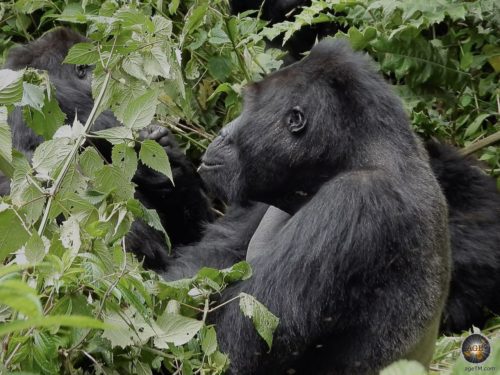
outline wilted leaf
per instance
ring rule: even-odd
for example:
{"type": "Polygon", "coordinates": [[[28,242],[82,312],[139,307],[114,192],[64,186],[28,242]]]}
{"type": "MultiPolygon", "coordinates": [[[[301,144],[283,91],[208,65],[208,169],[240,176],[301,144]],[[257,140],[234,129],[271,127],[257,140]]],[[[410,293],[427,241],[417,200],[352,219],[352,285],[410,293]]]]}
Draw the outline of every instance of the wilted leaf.
{"type": "Polygon", "coordinates": [[[266,341],[270,350],[272,346],[273,334],[279,323],[279,319],[274,315],[262,304],[253,297],[245,293],[240,293],[240,308],[244,315],[251,319],[258,333],[266,341]]]}

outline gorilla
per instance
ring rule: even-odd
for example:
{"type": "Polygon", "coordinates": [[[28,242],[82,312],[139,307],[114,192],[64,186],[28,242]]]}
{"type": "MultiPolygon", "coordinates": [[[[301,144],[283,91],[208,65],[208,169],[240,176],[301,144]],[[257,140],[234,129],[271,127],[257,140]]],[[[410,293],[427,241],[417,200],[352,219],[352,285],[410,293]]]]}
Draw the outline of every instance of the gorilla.
{"type": "MultiPolygon", "coordinates": [[[[201,180],[192,164],[185,156],[172,135],[157,126],[153,125],[142,132],[142,136],[157,140],[167,150],[175,181],[175,186],[163,175],[141,164],[133,180],[137,185],[136,197],[147,207],[156,209],[173,245],[187,244],[201,238],[202,225],[214,218],[201,180]]],[[[12,48],[9,52],[4,68],[16,70],[29,67],[48,71],[51,83],[55,86],[57,100],[69,123],[78,115],[78,119],[83,123],[87,120],[94,103],[91,91],[92,70],[89,66],[63,64],[63,60],[73,44],[89,41],[79,34],[67,28],[60,28],[47,33],[41,38],[26,45],[12,48]]],[[[145,266],[151,269],[164,269],[167,256],[163,235],[141,221],[135,221],[127,238],[127,247],[145,262],[145,266]],[[146,238],[162,246],[149,246],[146,238]]],[[[25,154],[30,159],[36,147],[44,141],[23,121],[22,108],[18,107],[9,116],[8,121],[12,130],[14,147],[25,154]]],[[[93,130],[100,130],[120,125],[110,110],[102,113],[96,120],[93,126],[93,130]]],[[[101,153],[110,159],[111,153],[110,144],[105,141],[92,140],[101,153]]],[[[0,174],[0,195],[8,194],[10,190],[8,179],[0,174]]]]}
{"type": "Polygon", "coordinates": [[[449,229],[450,233],[453,265],[450,292],[442,322],[442,330],[447,333],[460,332],[473,326],[482,327],[491,313],[500,314],[500,194],[497,189],[495,179],[483,172],[479,163],[472,158],[463,157],[455,148],[430,140],[425,145],[433,170],[447,199],[449,215],[449,229]]]}
{"type": "Polygon", "coordinates": [[[411,129],[401,103],[366,57],[352,51],[345,42],[325,40],[317,45],[304,60],[272,74],[246,88],[242,114],[222,130],[203,156],[200,172],[208,187],[219,197],[235,203],[224,218],[209,226],[199,244],[178,248],[163,274],[168,279],[191,276],[201,266],[223,268],[245,258],[250,262],[254,276],[224,289],[221,301],[226,301],[243,292],[253,295],[281,319],[269,353],[249,321],[239,311],[238,303],[229,304],[209,314],[209,321],[216,325],[221,349],[229,354],[231,361],[230,374],[277,374],[287,372],[323,374],[375,374],[386,365],[401,358],[417,359],[426,366],[430,362],[450,279],[450,253],[446,202],[425,154],[411,129]],[[245,205],[241,202],[260,202],[245,205]]]}
{"type": "MultiPolygon", "coordinates": [[[[481,171],[481,167],[474,159],[462,157],[456,149],[431,140],[424,144],[429,156],[433,170],[445,194],[448,204],[453,266],[452,280],[449,299],[443,316],[442,329],[445,333],[459,332],[469,329],[473,325],[482,327],[491,312],[500,314],[500,198],[494,179],[481,171]]],[[[294,18],[292,16],[300,11],[299,7],[310,5],[311,0],[280,0],[272,1],[252,0],[231,0],[231,9],[233,14],[251,10],[261,9],[261,18],[270,21],[271,24],[294,18]]],[[[324,23],[305,27],[295,34],[285,46],[290,55],[286,57],[285,63],[289,63],[300,58],[302,53],[310,50],[317,38],[335,34],[339,26],[333,23],[324,23]]]]}

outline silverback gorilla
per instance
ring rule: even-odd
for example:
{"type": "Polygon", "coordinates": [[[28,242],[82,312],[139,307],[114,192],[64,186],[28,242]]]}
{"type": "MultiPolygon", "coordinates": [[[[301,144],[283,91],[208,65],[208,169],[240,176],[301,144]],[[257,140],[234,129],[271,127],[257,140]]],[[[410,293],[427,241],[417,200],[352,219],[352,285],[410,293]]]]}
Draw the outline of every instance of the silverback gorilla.
{"type": "MultiPolygon", "coordinates": [[[[430,140],[425,145],[430,158],[432,168],[445,194],[448,205],[453,268],[450,294],[443,317],[442,330],[446,332],[460,332],[473,326],[483,326],[490,312],[500,314],[500,196],[496,187],[495,180],[481,171],[480,166],[471,158],[463,158],[455,149],[430,140]]],[[[300,7],[310,5],[311,0],[277,0],[273,1],[251,0],[230,0],[232,12],[239,13],[250,10],[262,9],[260,17],[273,23],[293,19],[293,15],[300,12],[300,7]]],[[[309,51],[317,39],[329,35],[334,35],[340,26],[333,23],[324,23],[304,27],[289,40],[285,46],[290,55],[286,58],[287,62],[299,59],[302,53],[309,51]]],[[[276,46],[281,44],[279,40],[276,46]]]]}
{"type": "Polygon", "coordinates": [[[178,248],[165,273],[167,279],[189,276],[202,266],[225,267],[247,257],[253,268],[252,278],[229,287],[222,295],[225,301],[243,292],[253,295],[281,318],[270,354],[255,332],[251,322],[240,313],[238,304],[230,304],[214,312],[210,319],[217,326],[220,346],[231,358],[230,372],[236,374],[277,374],[293,369],[299,373],[326,374],[374,374],[393,361],[402,358],[416,359],[429,365],[449,284],[450,268],[446,202],[427,159],[411,129],[401,103],[365,57],[354,52],[342,41],[323,41],[303,60],[275,73],[246,89],[244,109],[240,116],[224,128],[203,157],[200,172],[209,187],[219,196],[230,201],[252,201],[263,202],[244,208],[236,206],[220,222],[209,227],[199,245],[178,248]]]}
{"type": "MultiPolygon", "coordinates": [[[[173,136],[152,126],[143,132],[144,136],[158,141],[166,148],[174,174],[175,188],[165,176],[141,164],[133,180],[138,185],[136,195],[146,207],[156,209],[173,245],[185,244],[198,240],[201,236],[202,224],[213,219],[208,200],[204,193],[201,181],[194,168],[177,145],[173,136]]],[[[92,73],[89,67],[62,63],[68,51],[74,44],[87,41],[82,35],[65,28],[59,28],[46,34],[41,38],[26,45],[13,48],[8,55],[5,68],[16,70],[29,67],[48,71],[51,83],[55,86],[57,99],[62,110],[65,114],[67,121],[71,124],[77,113],[80,121],[85,122],[94,104],[91,91],[91,79],[92,73]]],[[[149,269],[163,269],[167,252],[164,246],[163,235],[151,228],[141,221],[135,221],[127,238],[128,248],[142,258],[149,269]],[[152,243],[163,246],[151,246],[149,242],[143,240],[150,237],[152,243]]],[[[35,134],[24,122],[21,108],[16,108],[8,119],[13,135],[13,146],[31,159],[33,151],[44,140],[35,134]]],[[[93,126],[94,131],[117,126],[119,122],[109,110],[99,116],[93,126]]],[[[0,174],[0,195],[8,194],[10,189],[8,179],[0,174]]],[[[107,142],[102,142],[95,145],[104,156],[111,157],[111,148],[107,142]]]]}

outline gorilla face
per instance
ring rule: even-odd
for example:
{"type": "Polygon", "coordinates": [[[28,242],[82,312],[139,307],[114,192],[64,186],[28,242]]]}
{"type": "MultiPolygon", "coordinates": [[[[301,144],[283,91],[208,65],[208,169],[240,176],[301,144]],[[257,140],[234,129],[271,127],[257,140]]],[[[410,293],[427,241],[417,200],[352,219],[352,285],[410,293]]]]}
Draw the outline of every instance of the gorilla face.
{"type": "MultiPolygon", "coordinates": [[[[81,123],[85,123],[94,105],[91,86],[92,76],[92,67],[85,65],[76,65],[62,63],[71,47],[75,44],[88,41],[88,39],[70,29],[59,28],[49,32],[39,39],[26,45],[14,47],[10,50],[6,61],[5,68],[17,70],[29,67],[47,71],[51,82],[56,90],[56,97],[60,107],[66,116],[66,123],[72,124],[76,115],[81,123]]],[[[19,114],[11,118],[11,124],[14,134],[13,139],[15,148],[25,151],[32,151],[43,140],[24,124],[19,108],[19,114]],[[31,150],[26,150],[27,146],[31,150]]],[[[111,111],[104,111],[96,120],[93,126],[93,130],[101,130],[115,126],[119,124],[111,111]]],[[[106,156],[107,149],[103,146],[103,152],[106,156]]]]}
{"type": "MultiPolygon", "coordinates": [[[[309,100],[315,95],[331,96],[326,85],[320,80],[313,84],[304,78],[311,76],[303,72],[305,61],[293,65],[269,76],[261,82],[250,85],[245,91],[244,109],[240,116],[223,128],[219,135],[210,145],[202,159],[200,173],[214,194],[223,200],[236,201],[254,200],[278,206],[288,210],[290,202],[301,201],[315,189],[327,176],[331,176],[332,164],[328,157],[328,150],[334,141],[332,124],[324,116],[331,112],[322,102],[309,100]]],[[[328,99],[329,107],[335,102],[335,98],[328,99]]]]}

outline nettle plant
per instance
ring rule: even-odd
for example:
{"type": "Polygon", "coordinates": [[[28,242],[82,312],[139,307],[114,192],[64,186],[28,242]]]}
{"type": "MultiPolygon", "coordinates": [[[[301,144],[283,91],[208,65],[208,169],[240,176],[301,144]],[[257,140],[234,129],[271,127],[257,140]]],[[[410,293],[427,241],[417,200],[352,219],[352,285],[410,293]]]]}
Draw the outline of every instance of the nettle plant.
{"type": "MultiPolygon", "coordinates": [[[[158,215],[135,199],[132,179],[139,161],[172,179],[172,175],[165,150],[153,140],[140,140],[137,133],[156,119],[171,126],[190,143],[203,149],[203,141],[192,139],[198,125],[208,129],[206,139],[210,139],[210,126],[216,126],[239,107],[238,91],[244,81],[258,78],[280,63],[270,54],[264,54],[261,38],[250,37],[263,26],[258,20],[222,17],[217,3],[187,2],[181,10],[177,1],[163,7],[156,2],[137,5],[105,1],[89,11],[70,2],[57,20],[88,25],[89,42],[72,46],[65,63],[93,66],[93,89],[95,104],[86,123],[66,118],[59,108],[47,74],[29,69],[17,71],[0,70],[0,171],[11,179],[11,195],[0,198],[0,372],[21,371],[49,374],[60,373],[125,373],[151,374],[152,370],[163,368],[172,373],[222,373],[231,360],[218,350],[215,328],[205,322],[211,312],[234,300],[218,304],[210,303],[212,294],[219,294],[230,283],[252,277],[248,263],[241,262],[226,270],[202,269],[194,278],[167,283],[141,265],[126,249],[125,236],[134,220],[140,218],[156,229],[163,231],[158,215]],[[35,151],[31,161],[12,148],[11,133],[7,120],[8,113],[21,105],[27,125],[46,140],[35,151]],[[92,125],[98,115],[110,108],[122,124],[114,128],[93,132],[92,125]],[[85,143],[88,138],[105,139],[113,145],[111,162],[106,162],[94,147],[85,143]],[[224,115],[219,114],[217,108],[224,108],[224,115]]],[[[271,346],[273,332],[279,320],[250,295],[241,294],[238,298],[243,313],[251,319],[262,338],[271,346]]],[[[43,2],[25,2],[33,6],[43,2]]],[[[169,238],[165,232],[166,249],[169,238]]]]}

